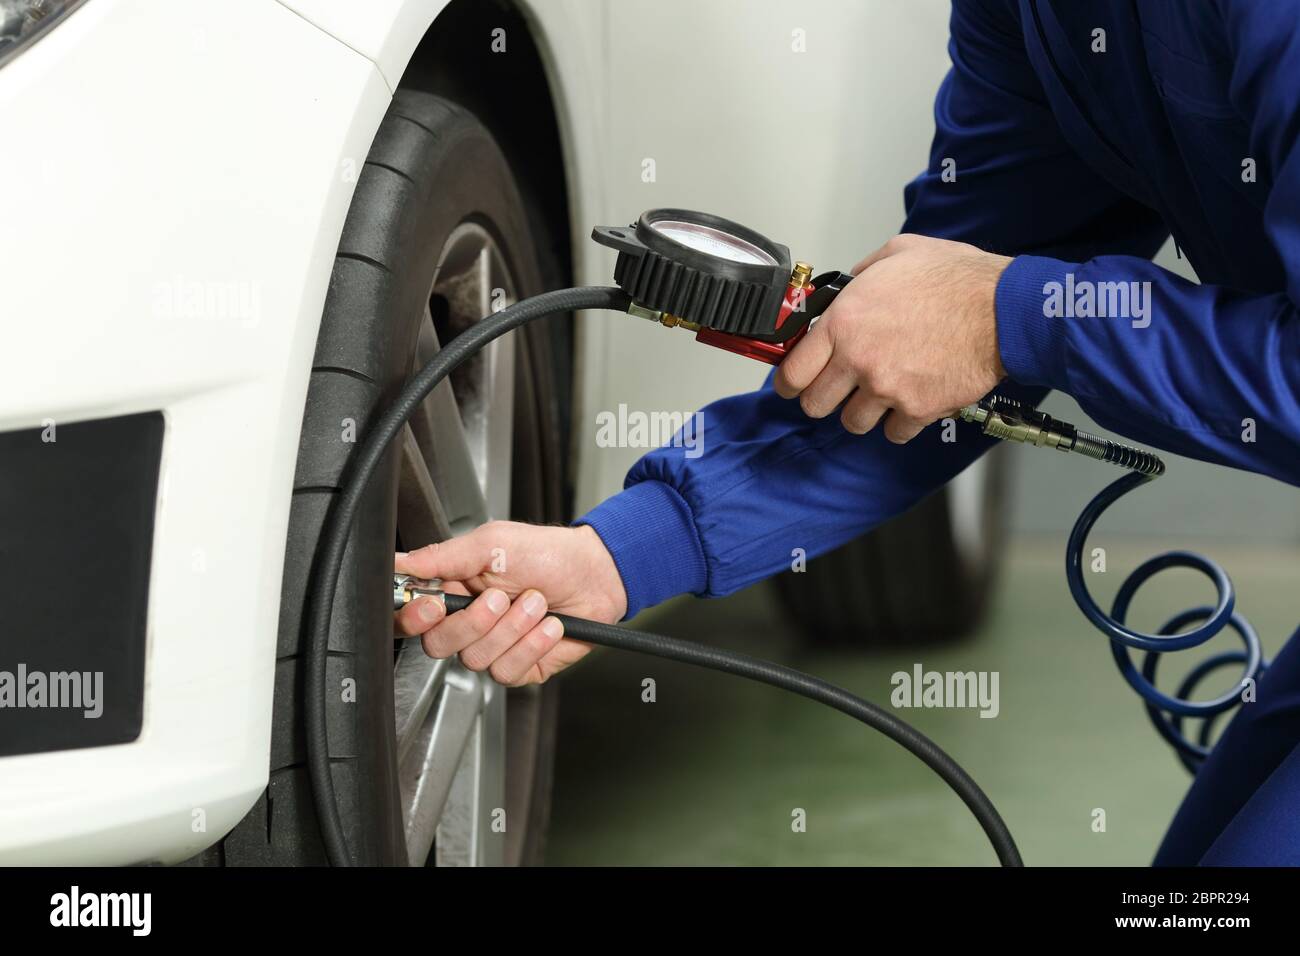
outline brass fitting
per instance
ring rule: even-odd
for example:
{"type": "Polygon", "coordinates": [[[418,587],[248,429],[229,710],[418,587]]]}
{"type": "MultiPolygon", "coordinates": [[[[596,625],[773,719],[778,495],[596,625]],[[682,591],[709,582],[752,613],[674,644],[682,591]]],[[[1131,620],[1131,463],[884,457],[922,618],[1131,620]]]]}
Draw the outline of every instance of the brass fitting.
{"type": "Polygon", "coordinates": [[[812,267],[809,263],[802,261],[796,261],[791,274],[790,285],[795,289],[801,289],[807,287],[811,281],[812,273],[812,267]]]}
{"type": "Polygon", "coordinates": [[[677,316],[667,313],[663,313],[660,320],[663,325],[669,328],[680,327],[689,331],[696,332],[700,331],[700,325],[696,323],[685,320],[677,316]]]}
{"type": "Polygon", "coordinates": [[[629,304],[627,311],[631,315],[649,320],[669,328],[679,327],[697,333],[701,327],[696,323],[690,322],[673,315],[646,307],[633,302],[629,304]]]}

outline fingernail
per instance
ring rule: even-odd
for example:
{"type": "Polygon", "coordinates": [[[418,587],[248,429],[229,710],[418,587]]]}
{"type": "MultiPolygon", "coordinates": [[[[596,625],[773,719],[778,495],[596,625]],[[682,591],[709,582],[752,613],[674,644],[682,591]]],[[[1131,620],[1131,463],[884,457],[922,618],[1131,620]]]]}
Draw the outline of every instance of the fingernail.
{"type": "Polygon", "coordinates": [[[428,598],[420,603],[418,610],[418,615],[423,622],[427,623],[432,623],[442,616],[442,609],[439,601],[435,598],[428,598]]]}
{"type": "Polygon", "coordinates": [[[542,623],[541,627],[544,633],[552,639],[557,639],[563,634],[563,624],[557,619],[553,617],[549,617],[542,623]]]}
{"type": "Polygon", "coordinates": [[[534,616],[540,613],[545,603],[543,596],[539,592],[533,591],[525,599],[523,603],[523,608],[526,613],[534,616]]]}
{"type": "Polygon", "coordinates": [[[398,558],[406,557],[409,552],[395,552],[395,557],[398,558]]]}
{"type": "Polygon", "coordinates": [[[490,589],[486,594],[486,603],[490,610],[495,614],[499,615],[505,612],[510,603],[509,599],[505,593],[496,589],[490,589]]]}

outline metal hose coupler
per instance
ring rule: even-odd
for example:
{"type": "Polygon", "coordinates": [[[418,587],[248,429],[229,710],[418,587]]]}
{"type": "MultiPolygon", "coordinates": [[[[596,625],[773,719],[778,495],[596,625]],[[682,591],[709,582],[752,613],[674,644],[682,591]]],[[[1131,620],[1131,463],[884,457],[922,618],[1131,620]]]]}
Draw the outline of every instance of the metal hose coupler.
{"type": "Polygon", "coordinates": [[[1074,452],[1155,478],[1166,470],[1163,461],[1154,453],[1080,431],[1072,424],[1058,420],[1018,401],[998,395],[992,395],[978,403],[962,408],[958,415],[962,420],[979,425],[984,434],[1003,440],[1055,448],[1064,452],[1074,452]]]}
{"type": "Polygon", "coordinates": [[[959,416],[962,420],[980,425],[984,434],[998,439],[1054,448],[1067,452],[1074,449],[1077,432],[1073,425],[1063,422],[1020,402],[997,395],[993,395],[976,404],[960,409],[959,416]]]}
{"type": "Polygon", "coordinates": [[[410,575],[395,572],[393,576],[393,593],[394,611],[399,611],[418,596],[428,596],[437,598],[441,600],[443,596],[440,579],[423,579],[410,575]]]}

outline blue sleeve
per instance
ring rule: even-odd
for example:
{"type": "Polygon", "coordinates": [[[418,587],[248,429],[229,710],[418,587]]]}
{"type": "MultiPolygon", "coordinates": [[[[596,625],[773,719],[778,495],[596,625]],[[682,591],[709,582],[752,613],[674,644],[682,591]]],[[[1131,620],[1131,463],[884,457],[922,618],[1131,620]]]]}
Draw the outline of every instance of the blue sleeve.
{"type": "Polygon", "coordinates": [[[1233,60],[1230,91],[1236,110],[1249,121],[1251,147],[1261,167],[1272,170],[1273,185],[1263,210],[1264,228],[1286,272],[1285,290],[1268,295],[1188,282],[1140,258],[1117,255],[1070,262],[1068,257],[1024,256],[1011,263],[1000,281],[996,301],[1000,351],[1007,371],[1019,380],[1066,391],[1101,425],[1138,441],[1191,457],[1249,470],[1300,486],[1300,181],[1300,98],[1296,94],[1300,67],[1300,15],[1289,5],[1290,25],[1278,22],[1278,5],[1245,0],[1223,0],[1219,4],[1233,60]],[[1113,316],[1116,295],[1144,303],[1143,315],[1130,305],[1122,318],[1082,317],[1081,312],[1099,313],[1103,295],[1113,316]],[[1073,288],[1075,296],[1056,293],[1073,288]]]}
{"type": "MultiPolygon", "coordinates": [[[[864,437],[848,434],[835,416],[813,421],[766,386],[756,392],[724,399],[703,409],[703,453],[691,458],[682,447],[665,447],[645,455],[628,474],[625,489],[578,520],[595,529],[613,555],[628,594],[628,615],[678,594],[723,595],[790,567],[797,547],[811,557],[828,551],[911,507],[969,465],[993,442],[963,428],[954,443],[941,423],[931,427],[905,446],[892,445],[878,428],[864,437]]],[[[935,132],[928,169],[905,189],[906,231],[970,242],[992,251],[1084,258],[1107,251],[1152,256],[1166,236],[1155,214],[1122,197],[1076,159],[1062,139],[1026,55],[1013,0],[955,0],[949,48],[953,66],[938,92],[935,108],[935,132]],[[944,176],[945,159],[955,160],[956,179],[944,176]]],[[[1046,390],[1007,382],[999,391],[1036,403],[1046,390]]]]}

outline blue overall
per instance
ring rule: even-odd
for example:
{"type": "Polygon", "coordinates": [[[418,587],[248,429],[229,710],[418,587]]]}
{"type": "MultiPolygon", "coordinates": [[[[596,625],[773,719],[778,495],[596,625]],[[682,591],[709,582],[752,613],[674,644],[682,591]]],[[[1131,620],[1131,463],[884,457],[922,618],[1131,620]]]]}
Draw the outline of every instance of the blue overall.
{"type": "MultiPolygon", "coordinates": [[[[1001,356],[1011,378],[998,390],[1036,402],[1051,388],[1070,394],[1101,425],[1141,443],[1300,485],[1300,1],[1277,0],[953,0],[949,49],[953,65],[938,94],[930,167],[907,187],[904,231],[957,240],[1014,257],[996,289],[996,316],[1001,356]],[[1117,288],[1151,290],[1146,318],[1083,318],[1044,306],[1050,289],[1117,288]],[[1170,234],[1196,270],[1201,285],[1178,278],[1148,261],[1170,234]],[[1242,441],[1245,419],[1254,420],[1255,441],[1242,441]]],[[[993,440],[944,442],[934,426],[903,447],[888,443],[879,427],[863,438],[846,433],[835,416],[814,421],[767,387],[705,408],[706,453],[695,458],[672,446],[650,452],[628,474],[625,490],[580,519],[595,529],[614,556],[629,595],[629,615],[676,594],[722,595],[788,568],[793,547],[824,553],[908,508],[969,465],[993,440]]],[[[1244,705],[1203,765],[1156,856],[1156,864],[1300,864],[1300,640],[1291,640],[1259,682],[1257,702],[1244,705]]]]}

